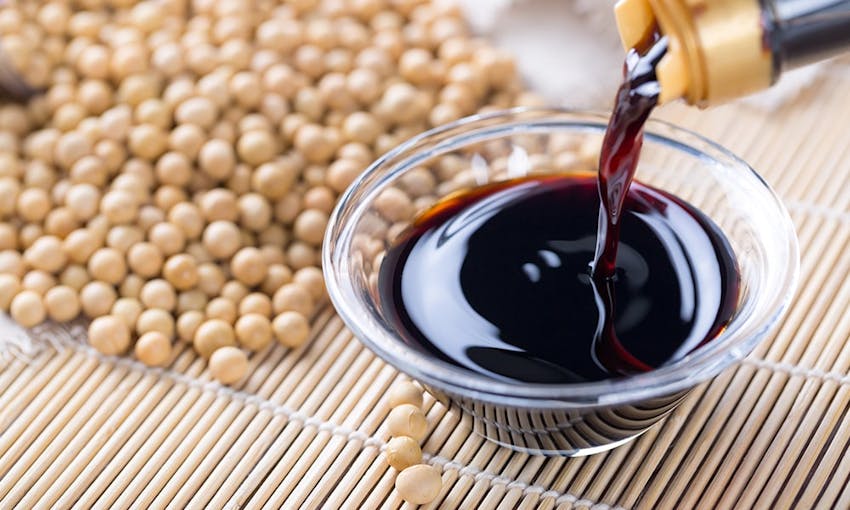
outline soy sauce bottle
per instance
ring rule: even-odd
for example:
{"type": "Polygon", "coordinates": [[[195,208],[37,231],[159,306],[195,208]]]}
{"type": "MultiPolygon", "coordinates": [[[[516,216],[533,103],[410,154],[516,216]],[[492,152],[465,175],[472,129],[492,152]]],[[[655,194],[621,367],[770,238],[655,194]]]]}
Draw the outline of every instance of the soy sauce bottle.
{"type": "Polygon", "coordinates": [[[850,50],[850,0],[619,0],[614,9],[622,42],[627,49],[633,48],[656,31],[669,38],[669,50],[657,67],[657,74],[661,87],[660,103],[680,98],[692,104],[705,105],[736,98],[771,86],[784,71],[831,57],[850,50]]]}

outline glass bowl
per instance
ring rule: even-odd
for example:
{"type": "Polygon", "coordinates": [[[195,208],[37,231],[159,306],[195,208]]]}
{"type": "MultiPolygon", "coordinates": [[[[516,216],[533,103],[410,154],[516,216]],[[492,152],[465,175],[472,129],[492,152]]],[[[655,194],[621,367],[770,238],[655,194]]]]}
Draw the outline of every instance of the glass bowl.
{"type": "Polygon", "coordinates": [[[383,311],[377,289],[377,275],[384,251],[417,213],[440,198],[459,189],[534,173],[560,173],[593,169],[607,121],[607,115],[555,109],[516,109],[466,118],[410,139],[376,161],[348,188],[333,212],[324,242],[323,268],[330,297],[340,316],[359,339],[385,361],[420,382],[441,401],[470,415],[475,432],[510,448],[534,454],[578,456],[608,450],[639,435],[674,409],[689,390],[745,357],[779,319],[794,292],[798,272],[798,248],[793,226],[783,205],[763,179],[743,161],[716,144],[696,134],[660,121],[648,121],[637,177],[641,182],[670,192],[690,202],[711,217],[727,237],[738,259],[741,281],[739,303],[732,319],[719,336],[677,361],[641,374],[595,382],[568,384],[534,384],[496,380],[446,362],[405,343],[383,311]],[[410,200],[388,200],[401,189],[410,200]]]}

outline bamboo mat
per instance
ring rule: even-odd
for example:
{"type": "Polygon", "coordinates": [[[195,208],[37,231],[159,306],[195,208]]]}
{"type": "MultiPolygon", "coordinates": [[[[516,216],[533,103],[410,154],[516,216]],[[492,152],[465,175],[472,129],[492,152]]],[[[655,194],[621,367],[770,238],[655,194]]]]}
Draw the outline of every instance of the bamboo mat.
{"type": "MultiPolygon", "coordinates": [[[[443,469],[443,492],[431,508],[539,509],[594,508],[850,508],[850,375],[850,278],[850,120],[850,74],[835,73],[779,112],[766,113],[735,104],[703,112],[680,106],[667,107],[658,115],[715,139],[750,161],[784,197],[799,232],[802,255],[802,281],[792,309],[778,329],[742,364],[695,390],[673,414],[639,439],[606,454],[576,459],[535,457],[508,451],[471,434],[469,424],[428,397],[426,407],[431,430],[423,448],[429,462],[443,469]]],[[[232,390],[210,382],[204,362],[184,347],[166,369],[150,370],[129,359],[100,357],[83,344],[80,324],[33,332],[42,347],[29,362],[11,360],[0,369],[0,508],[397,508],[405,506],[393,490],[394,473],[379,454],[388,436],[382,422],[387,411],[384,393],[400,375],[355,341],[330,309],[315,317],[314,338],[307,347],[291,351],[277,345],[253,356],[251,377],[232,390]]]]}

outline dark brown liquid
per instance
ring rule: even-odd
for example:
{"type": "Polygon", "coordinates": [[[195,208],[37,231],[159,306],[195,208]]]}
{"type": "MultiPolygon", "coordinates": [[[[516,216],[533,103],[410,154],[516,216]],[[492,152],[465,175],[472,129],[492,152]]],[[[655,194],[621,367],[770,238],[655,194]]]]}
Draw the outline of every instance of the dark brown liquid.
{"type": "Polygon", "coordinates": [[[563,383],[593,381],[648,370],[679,359],[721,332],[736,309],[739,279],[733,252],[718,226],[693,206],[665,192],[632,181],[642,143],[643,126],[660,93],[653,68],[666,49],[664,40],[652,41],[644,55],[629,53],[624,70],[625,78],[603,143],[599,174],[539,176],[486,185],[447,198],[420,216],[386,253],[379,280],[381,307],[408,344],[449,362],[494,378],[542,383],[563,383]]]}
{"type": "Polygon", "coordinates": [[[497,378],[550,383],[598,380],[653,368],[681,357],[717,334],[736,308],[738,280],[733,252],[717,226],[705,215],[683,201],[659,190],[635,182],[625,199],[616,276],[606,281],[618,300],[610,319],[619,336],[618,348],[599,353],[599,332],[609,315],[589,270],[596,244],[598,197],[595,175],[562,175],[528,178],[479,187],[440,203],[418,219],[387,254],[380,270],[381,305],[409,345],[466,368],[497,378]]]}
{"type": "Polygon", "coordinates": [[[617,294],[613,282],[615,276],[620,234],[620,227],[625,201],[635,174],[643,141],[643,126],[658,102],[660,87],[654,68],[667,51],[667,40],[657,37],[657,32],[652,34],[651,39],[643,42],[643,52],[633,49],[628,52],[623,67],[623,81],[618,89],[612,114],[603,139],[599,163],[598,186],[600,201],[597,239],[594,261],[592,267],[596,299],[600,309],[600,320],[596,333],[594,348],[597,357],[607,368],[623,373],[648,370],[652,368],[630,355],[629,351],[621,344],[614,322],[617,303],[617,294]]]}
{"type": "Polygon", "coordinates": [[[667,46],[666,39],[659,39],[648,45],[648,49],[642,55],[632,49],[627,55],[624,65],[624,79],[617,93],[614,108],[603,141],[599,164],[598,186],[600,198],[598,239],[594,267],[595,276],[608,279],[614,275],[621,219],[625,199],[636,170],[643,141],[643,127],[651,112],[657,104],[660,88],[655,72],[655,66],[665,53],[667,46]]]}

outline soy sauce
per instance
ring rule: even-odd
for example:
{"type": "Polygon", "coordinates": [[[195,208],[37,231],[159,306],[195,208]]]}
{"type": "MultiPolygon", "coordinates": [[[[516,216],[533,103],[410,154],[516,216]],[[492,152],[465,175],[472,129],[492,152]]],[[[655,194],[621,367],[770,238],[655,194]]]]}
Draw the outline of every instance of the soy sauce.
{"type": "Polygon", "coordinates": [[[698,209],[673,195],[633,181],[645,123],[660,93],[654,69],[667,47],[664,39],[653,39],[642,53],[630,52],[624,67],[624,78],[603,144],[599,173],[526,177],[482,186],[450,196],[419,216],[388,250],[379,272],[380,305],[408,344],[441,359],[495,379],[539,383],[571,383],[601,380],[649,370],[676,360],[719,335],[734,313],[738,298],[739,277],[734,253],[719,227],[698,209]]]}

